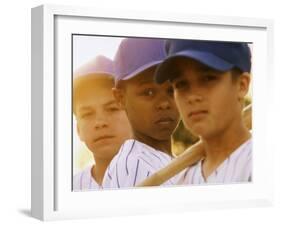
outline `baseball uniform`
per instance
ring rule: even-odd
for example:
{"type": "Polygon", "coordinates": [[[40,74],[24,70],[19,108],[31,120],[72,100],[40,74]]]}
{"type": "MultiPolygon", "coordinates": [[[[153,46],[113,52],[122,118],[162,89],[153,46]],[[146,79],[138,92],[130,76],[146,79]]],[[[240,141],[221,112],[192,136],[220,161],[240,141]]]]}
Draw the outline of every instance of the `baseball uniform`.
{"type": "Polygon", "coordinates": [[[78,191],[93,190],[102,189],[102,186],[99,185],[92,176],[91,173],[92,166],[89,166],[82,171],[76,174],[73,179],[73,189],[74,191],[78,191]]]}
{"type": "Polygon", "coordinates": [[[220,164],[214,172],[205,179],[202,173],[202,160],[195,165],[186,169],[177,184],[194,184],[217,183],[231,183],[250,182],[252,179],[252,139],[249,139],[234,151],[224,162],[220,164]]]}
{"type": "MultiPolygon", "coordinates": [[[[166,166],[172,159],[172,157],[143,143],[133,139],[129,139],[122,145],[118,154],[114,157],[109,166],[104,176],[103,183],[103,188],[125,188],[132,187],[138,184],[151,175],[155,172],[166,166]]],[[[174,185],[178,180],[178,176],[165,182],[163,185],[174,185]]]]}

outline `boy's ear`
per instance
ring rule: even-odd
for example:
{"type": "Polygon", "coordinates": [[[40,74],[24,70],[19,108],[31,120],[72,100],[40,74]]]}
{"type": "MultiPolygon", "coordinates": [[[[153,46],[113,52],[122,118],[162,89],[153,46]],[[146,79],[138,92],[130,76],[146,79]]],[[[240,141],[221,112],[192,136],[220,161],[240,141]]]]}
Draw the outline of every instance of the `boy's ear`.
{"type": "Polygon", "coordinates": [[[125,99],[124,90],[119,88],[113,87],[115,88],[112,88],[113,95],[117,102],[117,103],[120,108],[120,109],[125,110],[125,99]]]}
{"type": "Polygon", "coordinates": [[[245,72],[241,74],[238,79],[238,96],[239,100],[243,100],[244,98],[248,92],[250,84],[250,74],[246,72],[245,72]]]}

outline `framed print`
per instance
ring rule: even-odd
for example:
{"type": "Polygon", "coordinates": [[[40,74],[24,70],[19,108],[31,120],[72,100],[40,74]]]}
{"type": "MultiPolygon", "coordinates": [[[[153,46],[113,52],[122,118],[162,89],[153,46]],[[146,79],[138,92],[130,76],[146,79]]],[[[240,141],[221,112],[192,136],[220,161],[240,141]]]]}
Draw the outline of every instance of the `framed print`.
{"type": "MultiPolygon", "coordinates": [[[[74,7],[45,5],[32,9],[32,216],[44,220],[139,214],[218,208],[249,207],[271,205],[273,200],[273,181],[268,175],[273,171],[270,121],[268,113],[273,101],[268,97],[273,93],[272,54],[273,23],[269,20],[245,18],[219,17],[140,12],[115,11],[74,7]],[[245,159],[251,154],[251,165],[246,167],[239,166],[246,179],[213,181],[207,180],[215,168],[208,171],[207,160],[206,141],[212,136],[205,132],[218,127],[224,122],[232,125],[232,120],[239,118],[242,126],[241,109],[235,108],[237,100],[227,95],[231,92],[244,96],[238,100],[251,107],[250,131],[243,126],[244,135],[235,129],[239,143],[238,148],[245,141],[251,140],[251,151],[248,155],[244,149],[245,159]],[[199,100],[191,95],[191,90],[212,90],[216,89],[223,78],[222,73],[237,72],[243,82],[226,83],[231,87],[239,83],[239,91],[224,87],[211,103],[213,107],[197,108],[190,112],[186,112],[181,97],[199,100]],[[179,182],[188,175],[191,179],[196,174],[183,168],[178,172],[171,175],[171,166],[178,168],[179,160],[189,147],[193,148],[199,137],[203,144],[205,157],[196,160],[192,165],[198,164],[199,174],[203,175],[203,183],[179,182]],[[172,181],[166,186],[144,186],[143,181],[165,168],[170,177],[161,182],[172,181]],[[198,122],[212,115],[218,109],[219,120],[201,127],[198,122]],[[214,57],[215,53],[227,58],[233,52],[227,63],[214,57]],[[166,55],[159,59],[158,43],[166,55]],[[228,98],[228,102],[221,107],[217,104],[228,98]],[[149,114],[152,108],[158,111],[156,115],[149,114]],[[149,81],[141,77],[150,73],[149,81]],[[204,76],[195,77],[204,69],[204,76]],[[202,54],[203,46],[210,52],[202,54]],[[181,80],[188,72],[189,76],[186,80],[181,80]],[[164,111],[158,109],[169,109],[164,111]]],[[[222,158],[221,162],[233,161],[234,167],[238,160],[237,153],[235,158],[222,158]]],[[[228,175],[224,174],[222,178],[232,178],[238,170],[234,169],[228,175]]],[[[208,93],[208,100],[212,99],[215,93],[208,93]]]]}

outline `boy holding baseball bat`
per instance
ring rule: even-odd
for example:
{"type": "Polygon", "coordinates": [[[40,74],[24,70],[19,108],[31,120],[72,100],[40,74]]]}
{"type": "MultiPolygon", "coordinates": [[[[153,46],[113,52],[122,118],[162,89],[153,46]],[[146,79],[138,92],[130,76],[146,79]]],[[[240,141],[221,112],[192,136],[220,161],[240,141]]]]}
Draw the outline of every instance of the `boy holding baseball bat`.
{"type": "Polygon", "coordinates": [[[251,134],[244,124],[242,116],[242,110],[244,106],[244,98],[248,91],[250,82],[251,60],[251,55],[247,43],[188,40],[167,40],[166,47],[168,56],[162,64],[158,67],[155,79],[157,83],[161,84],[169,80],[173,86],[175,101],[185,126],[200,138],[205,150],[205,156],[197,163],[191,167],[187,168],[181,178],[179,184],[222,183],[249,182],[252,178],[252,143],[251,134]]]}

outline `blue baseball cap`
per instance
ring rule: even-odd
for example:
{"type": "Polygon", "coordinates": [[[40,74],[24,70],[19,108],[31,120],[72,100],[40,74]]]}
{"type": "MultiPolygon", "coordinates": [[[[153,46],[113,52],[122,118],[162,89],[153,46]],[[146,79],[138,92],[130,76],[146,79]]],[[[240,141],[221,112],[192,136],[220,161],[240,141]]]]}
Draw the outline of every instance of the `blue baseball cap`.
{"type": "Polygon", "coordinates": [[[224,72],[232,69],[233,68],[237,68],[244,72],[251,72],[251,53],[248,44],[239,42],[206,41],[194,40],[167,40],[165,48],[167,52],[167,58],[158,66],[155,77],[155,81],[160,84],[168,80],[172,80],[175,75],[173,66],[176,58],[181,57],[190,58],[196,60],[205,65],[216,70],[224,72]]]}
{"type": "Polygon", "coordinates": [[[87,75],[92,74],[105,74],[113,76],[115,75],[114,66],[113,61],[110,59],[102,55],[98,55],[87,63],[78,68],[74,73],[74,77],[78,77],[87,75]]]}
{"type": "Polygon", "coordinates": [[[121,42],[114,59],[115,69],[116,74],[115,78],[117,82],[121,80],[126,80],[130,79],[134,77],[145,70],[157,65],[163,61],[166,57],[165,46],[165,41],[160,39],[138,38],[126,38],[121,42]]]}

